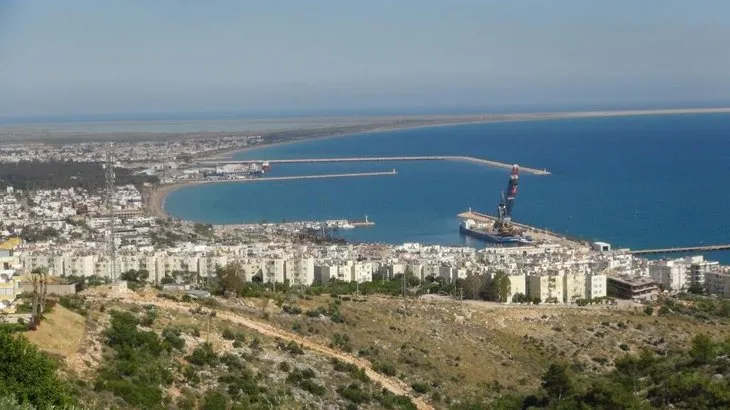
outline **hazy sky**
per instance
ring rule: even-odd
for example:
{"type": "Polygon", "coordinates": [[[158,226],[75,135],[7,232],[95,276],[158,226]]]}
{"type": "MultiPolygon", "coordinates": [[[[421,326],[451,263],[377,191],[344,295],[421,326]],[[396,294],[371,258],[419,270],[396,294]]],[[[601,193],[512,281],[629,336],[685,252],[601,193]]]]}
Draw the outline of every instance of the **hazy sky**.
{"type": "Polygon", "coordinates": [[[452,107],[583,103],[587,104],[730,100],[730,0],[532,0],[331,0],[252,1],[74,0],[41,1],[0,0],[0,116],[82,113],[127,113],[131,112],[317,110],[359,108],[452,107]]]}

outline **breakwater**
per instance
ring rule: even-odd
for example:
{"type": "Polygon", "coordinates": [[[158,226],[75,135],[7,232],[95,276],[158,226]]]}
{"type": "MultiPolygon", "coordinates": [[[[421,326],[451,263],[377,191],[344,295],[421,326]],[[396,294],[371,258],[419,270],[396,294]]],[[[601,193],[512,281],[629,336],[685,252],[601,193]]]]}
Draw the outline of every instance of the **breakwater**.
{"type": "MultiPolygon", "coordinates": [[[[514,164],[468,156],[382,156],[378,157],[351,157],[329,158],[308,158],[286,159],[262,160],[241,160],[201,161],[197,165],[208,166],[213,166],[229,164],[247,164],[268,162],[269,164],[318,163],[375,162],[408,161],[455,161],[468,162],[498,168],[510,170],[514,164]]],[[[552,175],[547,169],[540,169],[521,166],[520,170],[525,173],[536,175],[552,175]]]]}

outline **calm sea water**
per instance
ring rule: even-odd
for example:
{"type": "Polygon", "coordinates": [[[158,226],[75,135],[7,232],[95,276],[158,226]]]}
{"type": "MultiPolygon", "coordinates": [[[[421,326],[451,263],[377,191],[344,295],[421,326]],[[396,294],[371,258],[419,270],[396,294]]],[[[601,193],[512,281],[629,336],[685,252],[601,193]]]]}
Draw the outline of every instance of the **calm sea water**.
{"type": "MultiPolygon", "coordinates": [[[[601,118],[498,123],[451,126],[370,133],[263,148],[239,154],[237,158],[260,159],[353,156],[468,155],[551,170],[553,176],[522,176],[513,216],[518,221],[593,240],[603,240],[618,246],[635,248],[730,243],[730,115],[722,114],[601,118]]],[[[398,169],[398,176],[281,182],[233,183],[188,187],[172,193],[165,202],[168,212],[177,217],[215,224],[289,220],[320,220],[334,218],[362,219],[366,214],[378,224],[374,227],[348,231],[344,236],[353,241],[398,243],[409,242],[463,244],[466,240],[459,235],[457,213],[469,207],[493,213],[507,180],[507,172],[474,164],[450,162],[396,162],[388,163],[275,165],[270,176],[398,169]]],[[[730,264],[730,251],[706,255],[730,264]]]]}

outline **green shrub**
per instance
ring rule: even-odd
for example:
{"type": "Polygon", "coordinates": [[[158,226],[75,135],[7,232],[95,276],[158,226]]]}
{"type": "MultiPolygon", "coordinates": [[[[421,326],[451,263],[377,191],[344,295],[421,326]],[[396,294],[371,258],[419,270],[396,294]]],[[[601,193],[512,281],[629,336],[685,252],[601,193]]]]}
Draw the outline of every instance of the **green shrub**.
{"type": "Polygon", "coordinates": [[[12,398],[22,404],[29,404],[42,409],[49,408],[53,406],[65,407],[73,404],[68,386],[57,377],[57,364],[23,337],[7,332],[0,332],[0,385],[0,396],[12,398]]]}
{"type": "Polygon", "coordinates": [[[389,376],[395,376],[396,374],[396,369],[394,365],[390,363],[380,361],[375,363],[374,363],[373,367],[376,372],[382,373],[389,376]]]}
{"type": "Polygon", "coordinates": [[[279,363],[278,368],[280,371],[285,372],[289,372],[291,369],[291,367],[289,363],[285,361],[283,361],[279,363]]]}
{"type": "Polygon", "coordinates": [[[205,395],[203,399],[203,404],[201,408],[203,410],[226,410],[228,406],[229,399],[224,393],[217,390],[208,390],[205,395]]]}
{"type": "Polygon", "coordinates": [[[190,355],[185,358],[190,363],[199,366],[204,366],[208,365],[211,366],[215,365],[218,361],[218,355],[214,352],[211,343],[205,342],[195,348],[190,355]]]}
{"type": "Polygon", "coordinates": [[[337,392],[344,398],[353,403],[357,404],[361,404],[369,402],[372,399],[369,393],[361,388],[359,384],[353,383],[345,387],[341,387],[337,389],[337,392]]]}
{"type": "Polygon", "coordinates": [[[179,350],[183,349],[185,345],[185,340],[181,336],[181,331],[176,328],[167,327],[163,330],[161,335],[163,339],[163,342],[167,344],[170,348],[166,349],[169,351],[171,347],[172,348],[179,350]]]}
{"type": "Polygon", "coordinates": [[[337,347],[341,349],[346,352],[351,352],[353,349],[350,340],[349,335],[342,333],[335,333],[332,337],[332,345],[337,347]]]}
{"type": "Polygon", "coordinates": [[[416,392],[422,394],[428,393],[430,390],[430,386],[426,383],[420,382],[415,383],[411,384],[412,389],[416,392]]]}

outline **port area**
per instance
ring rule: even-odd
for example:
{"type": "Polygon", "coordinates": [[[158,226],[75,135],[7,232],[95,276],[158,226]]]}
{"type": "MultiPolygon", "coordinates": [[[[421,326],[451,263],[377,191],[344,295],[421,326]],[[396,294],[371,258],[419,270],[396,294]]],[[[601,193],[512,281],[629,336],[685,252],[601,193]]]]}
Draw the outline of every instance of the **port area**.
{"type": "MultiPolygon", "coordinates": [[[[313,158],[291,159],[265,160],[244,160],[236,161],[232,160],[206,161],[201,161],[196,164],[200,166],[215,166],[239,164],[248,164],[267,163],[271,164],[302,163],[324,163],[347,162],[380,162],[403,161],[456,161],[469,162],[507,170],[512,169],[513,164],[473,157],[465,156],[396,156],[392,157],[354,157],[332,158],[313,158]]],[[[521,171],[530,174],[542,176],[552,175],[547,169],[541,169],[526,167],[520,167],[521,171]]]]}
{"type": "Polygon", "coordinates": [[[377,172],[351,173],[321,174],[311,175],[282,176],[280,177],[264,177],[247,175],[213,176],[202,179],[196,179],[184,180],[181,182],[194,183],[206,183],[229,182],[254,182],[277,181],[286,181],[297,180],[316,179],[339,178],[360,177],[383,176],[390,176],[397,175],[396,168],[389,171],[377,172]]]}
{"type": "Polygon", "coordinates": [[[217,232],[221,233],[259,229],[263,226],[278,230],[289,231],[290,233],[303,232],[326,234],[336,231],[374,226],[376,222],[369,220],[367,216],[362,220],[337,219],[321,221],[292,221],[270,222],[265,220],[258,223],[238,224],[211,225],[217,232]]]}
{"type": "MultiPolygon", "coordinates": [[[[526,236],[531,236],[535,244],[546,243],[559,244],[565,246],[577,248],[581,248],[589,245],[588,243],[562,235],[561,234],[527,225],[512,221],[512,224],[524,230],[526,236]]],[[[471,219],[478,222],[489,223],[493,223],[497,221],[496,217],[471,210],[470,210],[457,214],[457,216],[462,219],[471,219]]]]}

